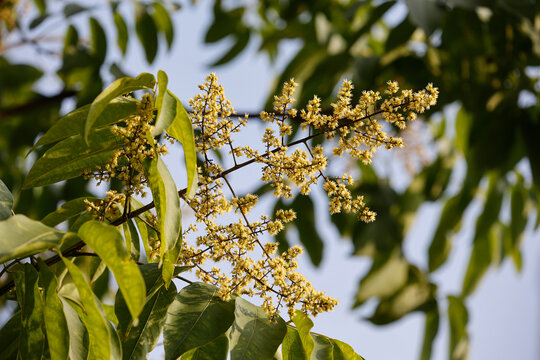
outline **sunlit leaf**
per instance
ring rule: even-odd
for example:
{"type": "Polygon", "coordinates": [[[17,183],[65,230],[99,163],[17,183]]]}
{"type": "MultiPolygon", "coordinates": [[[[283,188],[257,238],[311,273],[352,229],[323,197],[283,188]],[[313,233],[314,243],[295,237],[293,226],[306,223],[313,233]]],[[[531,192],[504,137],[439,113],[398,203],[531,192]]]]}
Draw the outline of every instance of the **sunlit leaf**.
{"type": "Polygon", "coordinates": [[[129,220],[122,225],[127,248],[130,253],[131,259],[138,261],[140,257],[140,241],[138,232],[133,220],[129,220]]]}
{"type": "Polygon", "coordinates": [[[40,282],[43,289],[44,303],[44,323],[46,331],[50,355],[52,360],[56,359],[61,360],[68,358],[69,348],[69,332],[64,312],[62,303],[57,294],[58,281],[54,274],[43,261],[42,259],[38,258],[40,270],[40,282]]]}
{"type": "Polygon", "coordinates": [[[148,73],[142,73],[136,78],[127,77],[116,80],[112,83],[95,98],[91,105],[85,122],[83,128],[83,136],[86,142],[90,134],[90,130],[94,125],[109,103],[115,98],[124,94],[143,89],[152,89],[155,84],[155,79],[153,75],[148,73]]]}
{"type": "Polygon", "coordinates": [[[38,286],[38,274],[35,268],[29,262],[21,265],[17,265],[12,268],[17,291],[17,297],[21,313],[21,331],[19,339],[19,349],[18,358],[25,359],[41,359],[43,352],[45,339],[43,325],[43,301],[38,286]]]}
{"type": "Polygon", "coordinates": [[[61,298],[63,309],[69,332],[69,358],[73,360],[86,360],[88,356],[89,337],[86,329],[83,323],[74,309],[66,300],[61,298]]]}
{"type": "MultiPolygon", "coordinates": [[[[158,70],[157,78],[158,80],[158,93],[156,99],[155,106],[158,112],[158,114],[157,118],[159,119],[161,110],[162,108],[163,98],[167,90],[168,82],[168,78],[167,73],[161,70],[158,70]]],[[[158,125],[157,120],[156,121],[156,125],[155,123],[154,129],[158,125]]],[[[153,135],[155,136],[156,132],[155,130],[154,130],[153,135]]]]}
{"type": "Polygon", "coordinates": [[[0,221],[6,219],[12,215],[13,201],[13,197],[10,191],[1,179],[0,182],[0,221]]]}
{"type": "Polygon", "coordinates": [[[297,310],[293,318],[292,319],[297,329],[303,348],[305,353],[308,358],[311,356],[313,349],[314,345],[314,341],[311,336],[310,331],[313,326],[313,322],[308,316],[301,312],[302,311],[297,310]]]}
{"type": "Polygon", "coordinates": [[[304,349],[298,332],[295,328],[288,326],[287,328],[287,332],[283,340],[281,345],[282,357],[283,360],[309,360],[310,358],[306,353],[305,349],[304,349]]]}
{"type": "Polygon", "coordinates": [[[87,329],[89,338],[88,353],[88,358],[93,359],[109,359],[111,352],[110,336],[107,322],[98,306],[94,295],[81,270],[74,264],[59,253],[59,254],[69,273],[76,287],[79,297],[84,315],[81,319],[87,329]]]}
{"type": "MultiPolygon", "coordinates": [[[[194,136],[193,128],[188,114],[181,102],[176,96],[169,91],[167,91],[164,96],[164,102],[166,96],[170,105],[175,101],[174,119],[170,126],[167,129],[167,133],[181,143],[183,148],[185,162],[187,175],[187,189],[186,194],[187,198],[191,198],[196,192],[198,184],[197,161],[197,157],[194,136]]],[[[172,106],[169,111],[173,111],[172,106]]]]}
{"type": "Polygon", "coordinates": [[[226,332],[232,324],[234,319],[234,301],[225,302],[216,297],[218,289],[212,286],[202,283],[194,283],[182,289],[177,295],[175,299],[169,308],[164,330],[164,339],[165,355],[166,359],[176,359],[187,351],[204,345],[215,339],[226,332]]]}
{"type": "Polygon", "coordinates": [[[93,249],[112,272],[126,301],[131,314],[134,319],[139,315],[144,305],[146,294],[145,284],[142,276],[135,262],[132,261],[121,234],[115,227],[96,221],[89,221],[82,225],[78,233],[80,237],[89,247],[93,249]]]}
{"type": "Polygon", "coordinates": [[[45,225],[38,221],[30,219],[23,215],[16,215],[0,222],[0,263],[4,263],[9,260],[17,258],[21,258],[42,252],[59,245],[65,233],[45,225]]]}
{"type": "Polygon", "coordinates": [[[330,339],[324,336],[313,334],[314,343],[314,347],[313,352],[311,358],[313,360],[322,360],[333,359],[333,349],[334,345],[330,339]]]}
{"type": "Polygon", "coordinates": [[[102,128],[100,129],[94,129],[89,135],[90,145],[86,145],[83,139],[80,135],[75,135],[61,141],[45,152],[45,154],[36,161],[27,176],[23,185],[23,189],[51,184],[81,175],[86,170],[94,169],[97,166],[102,166],[111,158],[114,151],[123,145],[123,139],[113,134],[110,128],[102,128]]]}
{"type": "Polygon", "coordinates": [[[273,321],[269,321],[268,317],[262,308],[256,306],[241,298],[236,298],[234,315],[235,317],[234,323],[231,329],[230,336],[231,360],[257,360],[272,359],[287,332],[287,328],[284,321],[279,317],[273,321]]]}

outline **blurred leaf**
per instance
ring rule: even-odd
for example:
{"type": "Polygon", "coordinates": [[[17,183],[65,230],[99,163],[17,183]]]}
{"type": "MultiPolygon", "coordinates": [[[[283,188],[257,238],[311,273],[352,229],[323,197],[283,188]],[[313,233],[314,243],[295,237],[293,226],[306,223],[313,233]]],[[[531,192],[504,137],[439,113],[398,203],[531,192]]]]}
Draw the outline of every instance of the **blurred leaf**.
{"type": "Polygon", "coordinates": [[[322,259],[324,244],[318,233],[315,218],[315,211],[313,202],[309,196],[298,195],[291,205],[297,215],[297,220],[295,224],[298,230],[299,238],[303,246],[307,251],[312,263],[316,266],[318,266],[322,259]]]}
{"type": "Polygon", "coordinates": [[[77,3],[68,3],[66,4],[65,4],[63,9],[63,13],[66,18],[73,16],[81,12],[88,10],[89,8],[83,6],[77,3]]]}
{"type": "Polygon", "coordinates": [[[0,330],[0,343],[5,346],[0,347],[0,359],[16,359],[19,342],[19,338],[21,330],[21,314],[18,310],[3,326],[0,330]]]}
{"type": "Polygon", "coordinates": [[[97,60],[100,64],[104,62],[106,56],[107,50],[107,38],[104,30],[100,23],[96,18],[90,17],[89,21],[90,25],[91,35],[91,54],[96,57],[97,60]]]}
{"type": "Polygon", "coordinates": [[[66,267],[76,287],[80,301],[81,310],[83,314],[81,319],[87,329],[89,338],[88,353],[88,358],[93,359],[109,359],[111,352],[110,336],[107,321],[98,307],[95,297],[81,270],[73,263],[58,253],[66,267]]]}
{"type": "Polygon", "coordinates": [[[73,50],[77,46],[79,39],[77,28],[71,24],[66,31],[64,39],[64,45],[63,52],[64,54],[73,50]]]}
{"type": "Polygon", "coordinates": [[[227,52],[220,58],[209,66],[219,66],[225,64],[229,62],[235,58],[245,49],[249,42],[250,34],[247,30],[243,32],[238,34],[237,38],[235,42],[227,52]]]}
{"type": "Polygon", "coordinates": [[[124,145],[123,139],[113,134],[110,127],[91,130],[88,138],[91,144],[86,145],[84,139],[79,135],[72,136],[61,141],[45,152],[45,154],[36,161],[26,177],[23,185],[23,189],[47,185],[82,175],[85,170],[92,170],[97,166],[101,166],[106,164],[112,156],[113,152],[124,145]]]}
{"type": "Polygon", "coordinates": [[[87,141],[91,128],[92,128],[109,103],[115,98],[124,94],[138,90],[145,89],[152,89],[155,84],[155,79],[153,75],[148,73],[142,73],[136,78],[127,77],[119,79],[115,81],[99,94],[92,103],[86,120],[83,129],[83,134],[86,142],[87,141]]]}
{"type": "Polygon", "coordinates": [[[129,33],[127,25],[124,19],[120,13],[115,11],[114,14],[114,21],[117,33],[117,44],[123,55],[125,55],[127,50],[127,46],[129,37],[129,33]]]}
{"type": "Polygon", "coordinates": [[[202,283],[194,283],[183,288],[177,295],[175,299],[169,308],[164,330],[165,359],[176,359],[187,351],[204,345],[224,334],[234,321],[234,301],[225,302],[221,300],[216,296],[218,289],[212,286],[202,283]]]}
{"type": "Polygon", "coordinates": [[[17,297],[21,313],[21,332],[19,338],[19,348],[17,358],[26,359],[41,359],[43,354],[45,339],[43,325],[43,301],[38,286],[38,274],[35,268],[28,263],[12,267],[17,293],[17,297]]]}
{"type": "Polygon", "coordinates": [[[69,332],[66,319],[64,313],[62,303],[57,294],[58,282],[56,277],[41,258],[38,258],[40,273],[40,284],[43,289],[44,302],[43,315],[43,322],[45,326],[51,360],[60,360],[67,359],[69,351],[69,332]]]}
{"type": "Polygon", "coordinates": [[[29,219],[28,217],[18,214],[0,222],[0,263],[4,263],[9,260],[18,258],[22,258],[48,250],[59,245],[65,233],[45,225],[38,221],[29,219]]]}
{"type": "Polygon", "coordinates": [[[469,135],[472,121],[473,121],[471,114],[467,112],[463,106],[461,106],[456,116],[456,122],[455,129],[456,127],[455,145],[462,153],[466,155],[468,149],[469,135]]]}
{"type": "Polygon", "coordinates": [[[432,357],[433,343],[437,335],[439,328],[439,311],[437,306],[435,306],[434,309],[425,313],[425,322],[424,337],[423,341],[422,350],[420,357],[421,360],[430,360],[432,357]]]}
{"type": "Polygon", "coordinates": [[[35,0],[33,1],[35,5],[39,11],[42,14],[46,12],[46,7],[47,3],[46,0],[35,0]]]}
{"type": "Polygon", "coordinates": [[[8,218],[12,216],[13,202],[13,197],[10,191],[0,178],[0,221],[8,218]]]}
{"type": "Polygon", "coordinates": [[[468,357],[469,345],[469,340],[466,328],[468,321],[468,313],[465,305],[462,299],[454,296],[448,296],[448,312],[450,333],[449,352],[449,358],[452,360],[466,359],[468,357]]]}
{"type": "Polygon", "coordinates": [[[31,30],[36,28],[44,22],[44,21],[51,15],[44,12],[45,13],[41,13],[38,15],[31,21],[29,25],[29,29],[31,30]]]}
{"type": "Polygon", "coordinates": [[[71,200],[63,204],[55,211],[49,214],[40,221],[44,224],[48,226],[53,227],[82,213],[86,211],[87,205],[85,204],[85,200],[93,202],[99,201],[99,199],[94,197],[83,197],[71,200]]]}
{"type": "Polygon", "coordinates": [[[154,20],[148,13],[146,7],[137,2],[135,5],[136,9],[135,26],[136,32],[140,42],[144,49],[147,62],[151,64],[155,58],[158,48],[158,41],[157,28],[156,24],[154,20]]]}
{"type": "Polygon", "coordinates": [[[409,16],[412,22],[414,23],[424,30],[425,34],[429,36],[438,26],[440,21],[444,14],[444,10],[436,1],[428,0],[405,0],[406,5],[409,9],[409,16]]]}
{"type": "Polygon", "coordinates": [[[388,52],[398,47],[406,44],[411,37],[416,28],[410,21],[407,17],[402,22],[393,28],[391,30],[386,41],[385,46],[385,51],[388,52]]]}
{"type": "Polygon", "coordinates": [[[135,262],[131,260],[130,254],[126,248],[124,241],[120,232],[115,227],[96,221],[89,221],[82,225],[78,233],[81,239],[91,248],[95,251],[102,260],[113,273],[121,291],[125,298],[132,317],[136,319],[142,310],[145,301],[146,291],[143,278],[135,262]]]}
{"type": "Polygon", "coordinates": [[[263,309],[252,304],[241,298],[236,298],[234,315],[235,319],[230,334],[231,360],[259,360],[272,359],[283,339],[287,331],[285,323],[280,317],[271,322],[263,309]]]}
{"type": "Polygon", "coordinates": [[[157,27],[157,29],[163,33],[167,42],[168,48],[169,50],[173,44],[174,34],[174,27],[168,12],[162,4],[157,2],[152,3],[154,11],[152,15],[155,23],[157,27]]]}
{"type": "Polygon", "coordinates": [[[167,101],[169,111],[172,113],[174,108],[174,119],[167,129],[167,133],[182,144],[187,175],[187,183],[186,196],[188,199],[195,195],[198,186],[197,155],[193,129],[189,115],[178,98],[168,90],[164,95],[164,102],[167,101]]]}
{"type": "Polygon", "coordinates": [[[181,360],[226,360],[228,355],[228,349],[229,341],[226,335],[222,334],[215,339],[208,343],[200,347],[191,350],[183,354],[181,360]]]}

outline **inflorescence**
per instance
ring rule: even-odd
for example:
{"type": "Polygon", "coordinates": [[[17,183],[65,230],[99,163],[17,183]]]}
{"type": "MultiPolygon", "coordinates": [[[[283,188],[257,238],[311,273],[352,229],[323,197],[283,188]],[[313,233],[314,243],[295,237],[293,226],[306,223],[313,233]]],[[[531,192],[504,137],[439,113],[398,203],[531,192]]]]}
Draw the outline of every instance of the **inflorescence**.
{"type": "MultiPolygon", "coordinates": [[[[373,91],[363,91],[357,104],[352,104],[352,82],[343,81],[330,115],[321,112],[321,100],[316,96],[300,111],[294,108],[293,92],[297,85],[292,79],[284,85],[281,95],[274,98],[274,112],[262,112],[259,117],[269,124],[262,137],[264,150],[255,150],[248,145],[236,147],[231,135],[240,132],[247,123],[247,116],[233,119],[235,112],[216,76],[212,73],[200,87],[201,93],[189,101],[192,111],[190,116],[196,135],[196,148],[202,159],[198,167],[199,177],[198,191],[192,198],[184,200],[194,212],[194,220],[183,233],[183,245],[177,264],[194,265],[198,278],[220,288],[218,295],[225,300],[234,294],[256,296],[263,300],[263,308],[271,317],[276,316],[282,307],[286,307],[291,316],[297,308],[314,316],[322,312],[332,310],[338,301],[314,289],[309,281],[297,271],[297,257],[303,252],[297,245],[278,255],[278,243],[264,241],[262,234],[275,235],[283,230],[285,224],[296,219],[295,211],[282,209],[271,216],[253,217],[250,213],[259,200],[254,194],[239,196],[228,178],[230,173],[255,162],[262,166],[261,180],[270,184],[276,197],[291,198],[296,188],[302,195],[308,195],[312,187],[321,181],[328,196],[330,213],[348,212],[357,214],[360,220],[367,222],[373,221],[376,214],[367,207],[362,196],[353,197],[348,187],[353,183],[353,177],[345,173],[338,177],[331,177],[325,174],[329,159],[322,145],[312,146],[309,140],[322,135],[333,145],[332,152],[335,156],[347,155],[366,164],[370,163],[377,148],[384,147],[390,149],[404,145],[400,137],[388,136],[379,122],[381,118],[401,129],[437,102],[438,90],[430,84],[422,91],[400,90],[397,83],[389,81],[383,94],[373,91]],[[212,155],[225,149],[230,155],[236,166],[225,171],[212,155]],[[287,143],[295,124],[308,133],[305,137],[287,143]],[[230,222],[222,220],[227,213],[237,219],[230,222]]],[[[137,114],[115,129],[115,133],[125,139],[124,147],[116,152],[105,168],[86,174],[100,181],[108,181],[113,177],[119,178],[126,186],[125,195],[142,194],[145,182],[142,164],[145,158],[154,156],[166,153],[166,148],[149,142],[147,135],[154,117],[151,96],[144,96],[137,114]]],[[[102,206],[113,208],[110,203],[125,198],[112,191],[101,205],[88,205],[95,212],[103,211],[102,206]]]]}

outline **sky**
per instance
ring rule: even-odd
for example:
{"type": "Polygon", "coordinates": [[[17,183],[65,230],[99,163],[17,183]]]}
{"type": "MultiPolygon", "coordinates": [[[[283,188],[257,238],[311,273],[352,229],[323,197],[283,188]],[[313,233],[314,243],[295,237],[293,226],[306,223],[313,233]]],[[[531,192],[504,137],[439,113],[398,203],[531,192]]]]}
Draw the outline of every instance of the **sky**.
{"type": "MultiPolygon", "coordinates": [[[[251,42],[248,51],[227,66],[214,68],[208,66],[228,48],[226,43],[213,46],[203,46],[204,31],[211,20],[211,9],[208,2],[200,1],[196,6],[186,5],[173,18],[177,32],[172,51],[166,53],[162,47],[156,61],[151,67],[146,64],[142,50],[132,38],[126,58],[121,62],[121,66],[133,75],[143,72],[157,73],[158,68],[169,74],[169,87],[184,103],[197,92],[197,87],[210,72],[215,72],[224,86],[228,97],[238,111],[259,112],[275,78],[297,46],[294,42],[285,44],[281,56],[275,64],[270,64],[266,55],[257,53],[257,43],[251,42]]],[[[467,302],[469,310],[469,331],[471,339],[470,359],[508,359],[535,360],[540,358],[540,308],[540,237],[530,231],[524,236],[523,255],[523,272],[519,275],[508,260],[498,269],[491,268],[476,291],[467,302]]],[[[334,312],[321,315],[314,320],[314,331],[343,341],[353,346],[356,351],[367,359],[418,359],[423,333],[424,315],[417,313],[407,316],[393,325],[380,327],[361,320],[374,310],[375,302],[369,302],[359,310],[350,310],[359,279],[369,268],[370,260],[350,256],[352,248],[351,242],[339,238],[337,230],[321,215],[318,219],[321,234],[325,241],[325,251],[322,265],[317,268],[311,266],[308,259],[301,261],[301,271],[317,288],[338,299],[341,303],[334,312]]],[[[476,204],[464,215],[465,223],[454,241],[454,249],[446,265],[433,275],[441,295],[459,293],[468,259],[475,216],[482,208],[476,204]]],[[[436,204],[427,204],[421,208],[405,243],[405,252],[408,259],[422,268],[426,267],[429,240],[436,225],[441,208],[436,204]]],[[[433,360],[448,359],[447,322],[443,315],[440,331],[435,343],[433,360]]],[[[183,175],[181,151],[176,149],[165,159],[175,179],[182,179],[183,175]]],[[[257,125],[250,129],[250,139],[259,138],[257,125]]],[[[317,212],[326,212],[325,203],[317,201],[317,212]]],[[[253,174],[253,169],[238,177],[239,182],[253,174]]],[[[151,358],[162,358],[162,350],[156,349],[151,358]]],[[[114,38],[114,33],[109,22],[107,29],[114,38]]],[[[446,301],[442,299],[442,312],[446,307],[446,301]]],[[[239,183],[247,188],[254,185],[239,183]]],[[[50,85],[44,84],[44,91],[50,85]]],[[[179,180],[179,188],[183,180],[179,180]]]]}

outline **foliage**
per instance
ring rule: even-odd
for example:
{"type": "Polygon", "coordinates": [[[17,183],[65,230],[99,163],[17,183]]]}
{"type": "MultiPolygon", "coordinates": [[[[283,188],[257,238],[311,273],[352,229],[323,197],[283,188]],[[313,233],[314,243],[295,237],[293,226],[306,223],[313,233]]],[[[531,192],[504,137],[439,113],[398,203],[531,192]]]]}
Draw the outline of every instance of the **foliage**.
{"type": "MultiPolygon", "coordinates": [[[[218,1],[214,3],[214,20],[207,30],[206,43],[212,43],[233,38],[232,50],[247,42],[243,37],[250,36],[271,59],[278,58],[284,42],[292,38],[300,44],[282,72],[278,84],[293,75],[304,84],[297,99],[300,105],[307,104],[312,93],[317,93],[324,99],[333,92],[342,77],[353,78],[359,90],[376,86],[387,79],[395,79],[413,88],[429,80],[441,89],[439,108],[445,111],[428,115],[421,130],[429,140],[420,145],[421,150],[429,147],[436,150],[434,156],[423,160],[423,151],[409,150],[405,162],[411,168],[409,186],[404,190],[394,188],[386,177],[358,164],[362,172],[362,180],[356,184],[358,193],[367,194],[367,202],[378,214],[378,220],[372,224],[357,223],[354,219],[340,214],[331,218],[341,234],[351,239],[356,255],[373,258],[372,267],[361,279],[356,297],[356,307],[376,297],[380,303],[369,320],[376,324],[395,322],[412,311],[425,312],[426,330],[421,358],[430,358],[432,344],[438,332],[442,304],[447,303],[451,338],[450,358],[465,358],[467,353],[466,302],[490,267],[499,265],[505,260],[513,261],[518,272],[522,267],[521,243],[527,224],[537,230],[539,225],[540,151],[535,134],[539,134],[538,108],[539,23],[540,3],[533,1],[436,1],[428,0],[382,1],[320,1],[290,0],[260,2],[255,6],[230,8],[218,1]],[[474,203],[484,204],[471,241],[472,250],[460,294],[439,294],[431,275],[445,265],[452,251],[454,235],[460,230],[464,215],[474,203]],[[437,203],[442,209],[436,229],[432,235],[425,270],[410,264],[403,251],[405,238],[418,210],[426,203],[437,203]],[[406,305],[406,297],[416,300],[406,305]],[[510,217],[503,216],[509,209],[510,217]]],[[[314,264],[319,264],[321,251],[316,241],[306,245],[314,264]]],[[[406,131],[402,134],[409,142],[419,138],[418,133],[406,131]]],[[[313,229],[302,225],[298,227],[301,240],[313,229]]],[[[354,99],[362,95],[356,90],[354,99]]],[[[323,102],[323,110],[330,105],[323,102]]]]}

